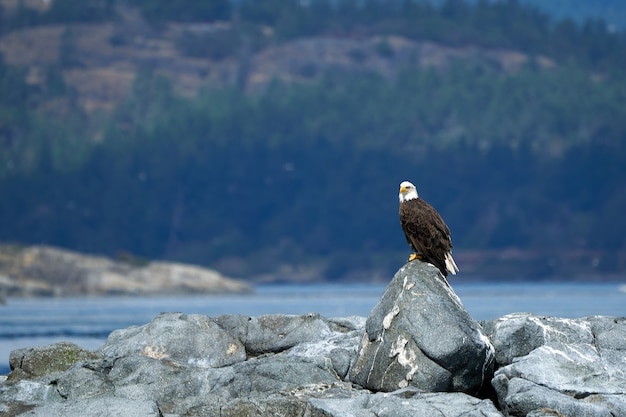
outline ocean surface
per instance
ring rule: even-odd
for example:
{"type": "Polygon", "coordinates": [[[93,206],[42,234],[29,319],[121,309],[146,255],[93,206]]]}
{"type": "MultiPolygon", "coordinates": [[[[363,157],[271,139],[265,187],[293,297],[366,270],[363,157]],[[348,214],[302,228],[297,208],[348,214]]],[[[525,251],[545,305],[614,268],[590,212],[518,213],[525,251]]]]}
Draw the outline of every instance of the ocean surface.
{"type": "MultiPolygon", "coordinates": [[[[385,291],[385,285],[283,285],[283,286],[257,286],[256,293],[248,295],[214,295],[138,298],[128,297],[24,299],[8,298],[6,305],[0,305],[0,375],[9,373],[9,355],[12,350],[24,347],[44,345],[64,340],[73,342],[85,348],[95,350],[102,345],[111,331],[133,325],[143,325],[162,312],[179,312],[217,316],[225,314],[239,314],[253,316],[268,314],[303,314],[314,312],[326,317],[367,316],[385,291]]],[[[536,314],[568,318],[575,318],[593,315],[626,316],[626,289],[624,284],[517,283],[513,284],[493,283],[457,283],[453,281],[452,286],[472,317],[478,320],[491,320],[513,312],[531,312],[536,314]]]]}

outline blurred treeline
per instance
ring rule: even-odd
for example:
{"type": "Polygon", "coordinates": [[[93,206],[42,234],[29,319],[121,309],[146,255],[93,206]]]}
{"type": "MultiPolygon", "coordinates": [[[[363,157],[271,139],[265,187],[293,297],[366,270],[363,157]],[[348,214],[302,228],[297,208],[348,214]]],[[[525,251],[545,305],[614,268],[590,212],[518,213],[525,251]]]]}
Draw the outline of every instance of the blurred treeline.
{"type": "MultiPolygon", "coordinates": [[[[443,68],[409,65],[390,78],[373,72],[327,71],[305,83],[273,82],[261,91],[247,92],[244,84],[201,90],[196,97],[179,96],[168,79],[147,68],[140,71],[126,100],[109,114],[93,117],[80,108],[75,91],[65,85],[59,66],[50,66],[44,87],[27,84],[27,69],[0,63],[0,240],[24,243],[46,243],[92,252],[111,254],[126,252],[145,257],[176,259],[214,266],[235,274],[274,273],[282,264],[318,265],[321,274],[332,279],[348,276],[356,268],[391,274],[409,253],[397,220],[397,190],[400,180],[413,180],[422,196],[441,212],[451,229],[457,252],[514,248],[531,251],[594,253],[596,271],[615,273],[626,267],[617,254],[626,249],[626,36],[609,32],[600,20],[578,25],[570,21],[557,21],[517,2],[445,1],[440,7],[415,1],[245,0],[239,1],[57,0],[45,14],[24,8],[3,17],[4,32],[44,24],[115,20],[120,7],[137,8],[156,32],[172,21],[231,21],[231,31],[186,36],[177,44],[187,55],[221,57],[254,52],[300,37],[325,36],[356,37],[395,35],[449,46],[517,50],[529,56],[521,69],[509,71],[495,62],[459,60],[443,68]],[[63,117],[50,116],[57,97],[66,97],[63,117]]],[[[393,45],[382,38],[378,53],[393,56],[393,45]]]]}

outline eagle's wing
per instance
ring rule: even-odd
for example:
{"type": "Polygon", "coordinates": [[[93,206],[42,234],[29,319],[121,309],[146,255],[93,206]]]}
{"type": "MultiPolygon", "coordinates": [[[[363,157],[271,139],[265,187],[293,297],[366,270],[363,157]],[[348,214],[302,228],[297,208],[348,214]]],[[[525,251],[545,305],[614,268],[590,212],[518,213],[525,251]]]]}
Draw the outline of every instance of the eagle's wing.
{"type": "Polygon", "coordinates": [[[434,264],[446,277],[447,273],[446,262],[446,257],[452,249],[452,246],[449,229],[437,211],[422,199],[416,199],[406,202],[401,209],[401,224],[407,241],[416,253],[419,253],[425,260],[434,264]]]}

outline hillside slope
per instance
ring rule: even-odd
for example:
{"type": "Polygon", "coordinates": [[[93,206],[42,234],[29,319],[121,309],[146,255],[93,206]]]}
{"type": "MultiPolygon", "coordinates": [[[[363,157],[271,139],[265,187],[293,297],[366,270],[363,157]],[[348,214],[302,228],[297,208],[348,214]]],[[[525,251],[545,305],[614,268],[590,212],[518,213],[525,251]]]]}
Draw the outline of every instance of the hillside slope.
{"type": "Polygon", "coordinates": [[[0,195],[1,241],[53,245],[90,253],[128,252],[144,257],[190,262],[211,266],[231,275],[259,279],[384,279],[406,259],[406,246],[397,221],[397,185],[405,178],[417,184],[420,194],[440,211],[453,232],[456,259],[465,275],[526,278],[617,275],[626,269],[626,224],[616,221],[626,209],[625,179],[626,91],[626,39],[597,22],[578,27],[571,22],[557,22],[514,1],[469,3],[449,0],[438,9],[411,1],[382,6],[378,1],[336,3],[320,0],[311,3],[241,1],[235,10],[230,2],[136,2],[132,0],[86,0],[79,2],[52,2],[49,10],[37,14],[17,8],[14,15],[4,15],[0,43],[0,195]],[[353,269],[355,256],[360,259],[358,272],[353,269]]]}
{"type": "MultiPolygon", "coordinates": [[[[176,44],[184,33],[230,32],[231,23],[171,23],[159,31],[152,30],[135,12],[125,11],[122,21],[111,23],[49,25],[13,31],[0,37],[0,50],[7,64],[28,68],[28,82],[32,85],[45,85],[46,68],[51,66],[60,67],[65,83],[76,91],[78,101],[87,112],[110,111],[128,95],[135,76],[140,69],[149,68],[169,78],[179,93],[188,96],[194,95],[203,87],[220,87],[236,85],[245,70],[245,86],[250,91],[257,91],[276,79],[301,82],[311,81],[330,69],[359,73],[374,72],[392,78],[400,69],[417,64],[424,67],[446,68],[455,60],[471,61],[513,72],[529,62],[528,53],[498,47],[488,48],[471,46],[455,47],[428,41],[417,41],[398,36],[317,36],[272,43],[258,51],[252,51],[244,58],[236,51],[221,59],[192,57],[185,55],[176,44]]],[[[544,67],[552,67],[555,63],[547,57],[539,57],[537,61],[544,67]]]]}

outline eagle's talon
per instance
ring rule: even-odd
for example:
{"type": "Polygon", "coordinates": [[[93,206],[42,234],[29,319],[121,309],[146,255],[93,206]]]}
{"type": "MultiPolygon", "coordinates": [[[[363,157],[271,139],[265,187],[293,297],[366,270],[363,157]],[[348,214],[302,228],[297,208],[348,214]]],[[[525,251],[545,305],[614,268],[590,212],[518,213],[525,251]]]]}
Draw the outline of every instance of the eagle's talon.
{"type": "Polygon", "coordinates": [[[412,261],[417,259],[421,259],[421,255],[414,253],[413,253],[409,256],[408,261],[408,262],[412,262],[412,261]]]}

